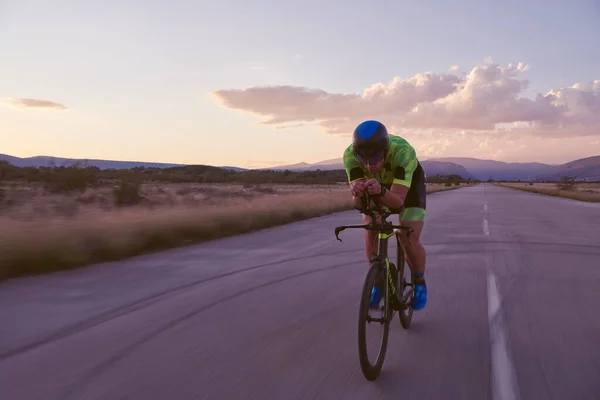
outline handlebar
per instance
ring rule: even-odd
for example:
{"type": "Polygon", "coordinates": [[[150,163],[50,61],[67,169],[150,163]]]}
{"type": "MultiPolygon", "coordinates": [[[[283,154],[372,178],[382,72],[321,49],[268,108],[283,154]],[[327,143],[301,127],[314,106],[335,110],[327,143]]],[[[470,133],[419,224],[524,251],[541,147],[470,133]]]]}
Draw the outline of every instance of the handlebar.
{"type": "Polygon", "coordinates": [[[372,219],[371,224],[355,225],[349,225],[337,226],[335,229],[336,240],[342,241],[339,235],[343,230],[351,228],[362,228],[362,229],[379,231],[383,230],[390,229],[397,231],[402,230],[407,231],[409,238],[412,232],[413,234],[414,228],[408,226],[396,225],[375,225],[372,219]]]}
{"type": "Polygon", "coordinates": [[[335,233],[337,240],[342,241],[339,237],[339,233],[345,229],[354,228],[359,228],[368,230],[383,231],[392,229],[393,230],[406,230],[409,236],[414,230],[412,227],[399,225],[393,225],[385,220],[389,215],[399,214],[403,211],[405,207],[404,205],[398,209],[388,210],[384,209],[378,201],[370,196],[365,192],[361,199],[361,208],[359,211],[371,218],[371,224],[337,226],[335,229],[335,233]],[[381,224],[377,224],[375,223],[380,216],[381,220],[381,224]]]}

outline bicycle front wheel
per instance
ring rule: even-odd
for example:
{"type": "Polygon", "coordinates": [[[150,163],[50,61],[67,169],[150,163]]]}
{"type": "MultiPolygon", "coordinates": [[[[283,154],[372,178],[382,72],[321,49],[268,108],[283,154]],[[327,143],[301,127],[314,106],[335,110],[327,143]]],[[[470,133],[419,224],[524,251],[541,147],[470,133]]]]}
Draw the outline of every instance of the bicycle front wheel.
{"type": "Polygon", "coordinates": [[[370,268],[365,279],[362,292],[359,311],[358,342],[360,364],[362,372],[366,379],[372,381],[376,379],[379,375],[383,365],[386,352],[389,330],[389,315],[392,311],[390,307],[383,273],[385,270],[380,263],[374,263],[370,268]],[[382,300],[378,309],[371,309],[370,307],[372,290],[376,281],[380,282],[380,289],[383,293],[382,300]],[[375,346],[369,346],[369,342],[373,338],[375,346]],[[374,356],[374,361],[370,361],[370,353],[374,356]],[[369,329],[369,335],[366,334],[369,329]]]}
{"type": "Polygon", "coordinates": [[[408,264],[406,262],[406,258],[404,254],[404,250],[398,241],[398,247],[397,251],[398,263],[398,288],[399,298],[402,299],[408,295],[407,304],[405,304],[406,308],[398,311],[398,317],[400,320],[400,325],[405,329],[409,329],[412,321],[413,309],[411,304],[414,296],[412,283],[412,279],[410,280],[406,279],[407,275],[410,279],[411,274],[409,268],[407,269],[408,264]]]}
{"type": "Polygon", "coordinates": [[[400,296],[398,297],[402,298],[410,293],[406,306],[406,309],[399,311],[399,318],[402,328],[409,329],[412,321],[413,311],[411,304],[414,294],[411,280],[406,279],[407,275],[410,279],[410,270],[406,271],[406,262],[404,257],[404,253],[399,253],[398,258],[398,284],[400,296]]]}

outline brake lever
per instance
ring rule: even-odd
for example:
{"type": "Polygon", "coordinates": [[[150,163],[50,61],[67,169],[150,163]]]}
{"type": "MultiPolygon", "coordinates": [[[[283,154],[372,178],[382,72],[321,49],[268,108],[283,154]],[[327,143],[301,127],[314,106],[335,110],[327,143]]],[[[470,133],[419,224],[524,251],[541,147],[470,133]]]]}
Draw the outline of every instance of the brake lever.
{"type": "Polygon", "coordinates": [[[341,243],[342,239],[340,238],[339,237],[339,233],[347,228],[344,226],[340,226],[342,227],[336,227],[335,230],[336,239],[340,241],[341,243]]]}

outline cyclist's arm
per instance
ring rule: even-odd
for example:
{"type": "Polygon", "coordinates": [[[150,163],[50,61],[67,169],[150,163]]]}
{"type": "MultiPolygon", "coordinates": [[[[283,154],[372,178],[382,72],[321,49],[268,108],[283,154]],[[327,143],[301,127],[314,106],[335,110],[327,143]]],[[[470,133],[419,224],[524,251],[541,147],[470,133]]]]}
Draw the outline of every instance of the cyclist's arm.
{"type": "MultiPolygon", "coordinates": [[[[343,159],[344,167],[347,177],[349,185],[352,188],[358,181],[363,183],[367,180],[358,162],[355,158],[350,149],[349,148],[344,152],[343,159]]],[[[362,206],[361,201],[361,197],[356,196],[352,195],[354,207],[359,210],[360,210],[362,206]]]]}
{"type": "MultiPolygon", "coordinates": [[[[359,167],[360,174],[363,174],[362,177],[357,177],[348,182],[350,186],[352,189],[352,186],[356,184],[365,183],[367,180],[362,171],[361,172],[359,167]]],[[[355,208],[359,210],[362,209],[362,196],[356,196],[352,194],[353,203],[355,208]]]]}
{"type": "Polygon", "coordinates": [[[380,203],[392,209],[396,209],[403,206],[408,192],[410,188],[413,174],[418,164],[414,148],[410,147],[398,153],[394,160],[394,178],[390,189],[383,196],[378,199],[380,203]]]}
{"type": "Polygon", "coordinates": [[[410,188],[400,184],[395,184],[395,183],[391,185],[391,189],[386,191],[384,195],[377,200],[382,204],[392,209],[397,209],[403,206],[407,194],[410,188]]]}

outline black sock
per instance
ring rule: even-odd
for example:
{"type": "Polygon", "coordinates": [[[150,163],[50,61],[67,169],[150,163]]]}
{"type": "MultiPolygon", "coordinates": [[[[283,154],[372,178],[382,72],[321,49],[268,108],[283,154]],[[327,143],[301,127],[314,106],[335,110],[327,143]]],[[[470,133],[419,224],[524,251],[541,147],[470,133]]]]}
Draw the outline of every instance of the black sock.
{"type": "Polygon", "coordinates": [[[412,279],[413,283],[425,283],[424,272],[418,272],[416,273],[412,273],[412,279]]]}

